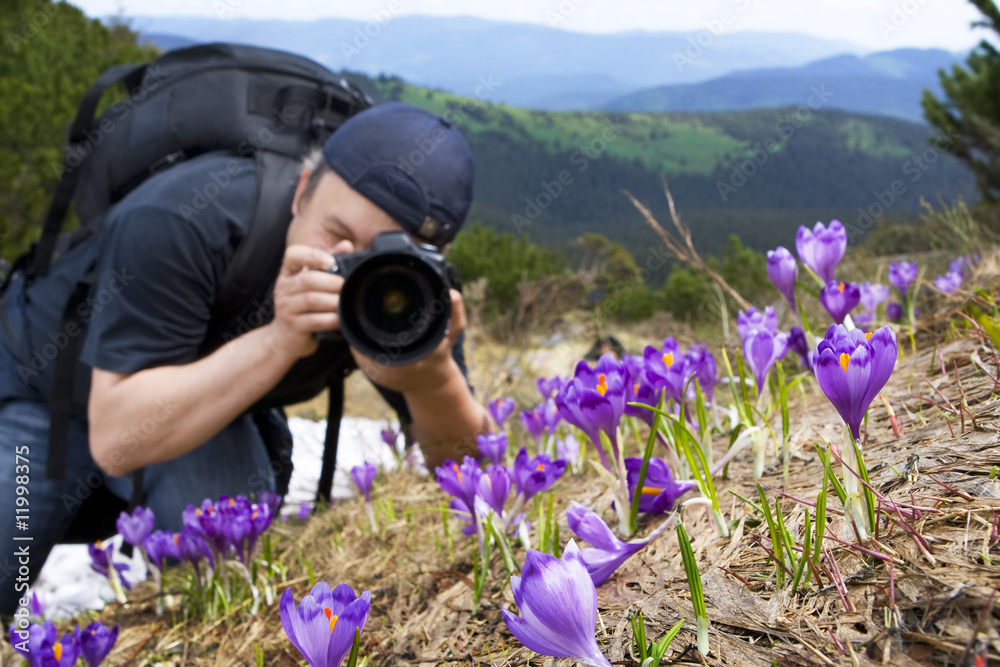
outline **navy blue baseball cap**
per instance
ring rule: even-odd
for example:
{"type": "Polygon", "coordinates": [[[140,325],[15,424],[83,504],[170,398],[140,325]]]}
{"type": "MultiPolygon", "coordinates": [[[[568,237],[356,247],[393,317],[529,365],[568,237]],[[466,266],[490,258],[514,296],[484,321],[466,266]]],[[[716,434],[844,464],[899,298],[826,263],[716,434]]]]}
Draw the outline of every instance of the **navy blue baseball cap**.
{"type": "Polygon", "coordinates": [[[325,141],[322,153],[329,167],[352,187],[395,219],[405,230],[438,247],[452,240],[465,221],[472,200],[474,179],[474,166],[471,151],[464,137],[448,120],[413,105],[393,102],[376,106],[353,115],[325,141]]]}

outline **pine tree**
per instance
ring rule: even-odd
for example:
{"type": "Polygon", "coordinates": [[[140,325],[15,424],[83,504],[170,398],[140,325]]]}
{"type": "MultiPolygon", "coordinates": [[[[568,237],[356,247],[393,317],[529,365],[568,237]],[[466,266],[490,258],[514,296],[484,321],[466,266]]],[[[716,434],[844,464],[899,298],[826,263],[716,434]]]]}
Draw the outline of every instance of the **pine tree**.
{"type": "MultiPolygon", "coordinates": [[[[935,147],[952,153],[975,173],[978,188],[985,200],[1000,201],[1000,92],[1000,51],[984,39],[971,53],[967,61],[967,69],[955,64],[950,74],[941,69],[939,75],[946,101],[939,100],[928,90],[924,91],[922,103],[926,120],[944,135],[931,140],[935,147]]],[[[973,23],[973,27],[985,27],[1000,35],[1000,11],[993,0],[969,0],[983,13],[984,19],[973,23]]]]}
{"type": "Polygon", "coordinates": [[[86,91],[104,70],[115,64],[151,60],[154,50],[139,48],[135,33],[119,23],[108,26],[87,17],[77,8],[65,3],[48,0],[6,0],[0,15],[0,256],[9,260],[21,252],[40,233],[42,220],[60,176],[67,130],[86,91]]]}

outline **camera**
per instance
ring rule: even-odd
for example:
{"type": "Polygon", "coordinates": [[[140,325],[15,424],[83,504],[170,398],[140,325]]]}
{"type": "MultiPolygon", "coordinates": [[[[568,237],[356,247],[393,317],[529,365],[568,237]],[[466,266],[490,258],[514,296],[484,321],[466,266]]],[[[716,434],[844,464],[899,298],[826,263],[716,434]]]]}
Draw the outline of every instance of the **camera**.
{"type": "MultiPolygon", "coordinates": [[[[335,266],[327,271],[344,277],[338,309],[341,335],[352,347],[383,365],[398,366],[411,364],[424,358],[436,349],[448,331],[452,304],[449,291],[455,281],[444,259],[434,246],[415,243],[406,232],[396,231],[378,234],[366,250],[335,256],[335,266]]],[[[317,333],[319,339],[336,339],[336,331],[317,333]]]]}

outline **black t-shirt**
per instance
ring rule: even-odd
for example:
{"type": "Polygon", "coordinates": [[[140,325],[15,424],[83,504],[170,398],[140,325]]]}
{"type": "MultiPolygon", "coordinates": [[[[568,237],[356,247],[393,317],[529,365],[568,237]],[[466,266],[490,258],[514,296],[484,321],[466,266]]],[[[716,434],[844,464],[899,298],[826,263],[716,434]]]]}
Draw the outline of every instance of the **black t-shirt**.
{"type": "MultiPolygon", "coordinates": [[[[74,412],[85,419],[92,367],[127,374],[153,367],[191,363],[216,346],[274,319],[269,298],[249,303],[217,341],[205,341],[212,322],[212,306],[233,253],[245,235],[253,214],[257,185],[254,161],[225,153],[212,153],[184,162],[144,182],[108,212],[101,233],[84,241],[54,262],[49,274],[26,287],[19,277],[12,283],[1,305],[7,328],[0,321],[0,346],[13,361],[12,368],[0,370],[0,402],[9,397],[48,401],[51,391],[55,352],[68,336],[85,336],[75,376],[74,412]],[[97,280],[79,313],[84,324],[79,331],[60,326],[63,308],[78,279],[96,260],[97,280]]],[[[298,361],[258,406],[280,406],[306,400],[320,392],[332,377],[343,376],[355,366],[344,342],[322,341],[316,353],[298,361]]],[[[379,388],[390,404],[408,420],[402,395],[379,388]]],[[[452,352],[465,373],[461,338],[452,352]]],[[[272,287],[275,276],[261,276],[272,287]]]]}

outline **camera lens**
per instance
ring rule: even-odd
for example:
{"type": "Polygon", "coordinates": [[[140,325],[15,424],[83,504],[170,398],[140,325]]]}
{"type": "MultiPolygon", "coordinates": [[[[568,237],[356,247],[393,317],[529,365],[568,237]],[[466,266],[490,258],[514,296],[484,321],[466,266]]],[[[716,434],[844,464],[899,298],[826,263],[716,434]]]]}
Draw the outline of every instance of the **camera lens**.
{"type": "Polygon", "coordinates": [[[339,309],[341,333],[350,345],[379,363],[393,366],[414,363],[432,353],[445,337],[451,313],[450,282],[442,268],[441,256],[416,248],[404,232],[387,232],[378,236],[368,250],[342,257],[345,281],[342,288],[339,309]]]}
{"type": "Polygon", "coordinates": [[[358,317],[365,331],[375,340],[384,341],[388,337],[395,337],[403,333],[409,333],[411,337],[418,338],[426,326],[425,318],[420,318],[420,310],[434,298],[427,278],[409,266],[387,265],[378,268],[368,274],[359,286],[358,293],[360,299],[358,317]]]}

